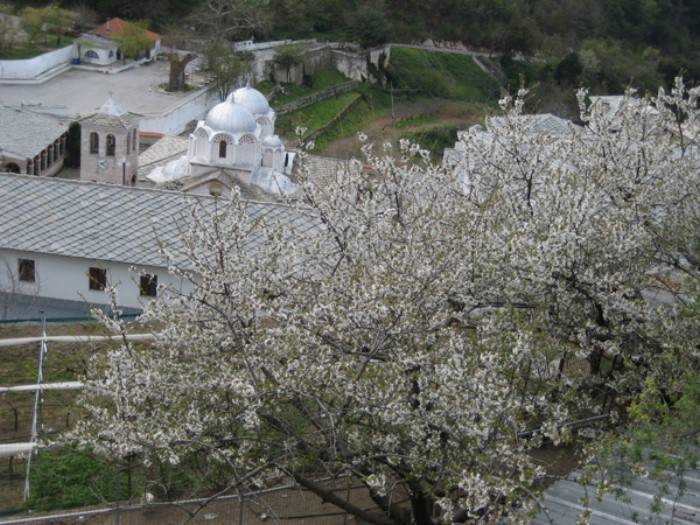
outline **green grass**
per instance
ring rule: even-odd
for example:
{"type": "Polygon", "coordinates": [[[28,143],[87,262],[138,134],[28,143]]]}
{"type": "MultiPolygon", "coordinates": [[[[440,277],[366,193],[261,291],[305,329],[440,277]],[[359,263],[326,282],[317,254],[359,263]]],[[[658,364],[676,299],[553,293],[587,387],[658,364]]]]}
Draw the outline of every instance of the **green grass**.
{"type": "Polygon", "coordinates": [[[274,105],[278,107],[315,93],[349,81],[350,80],[336,70],[323,70],[312,76],[308,85],[299,85],[287,84],[284,86],[286,93],[278,96],[273,100],[274,105]]]}
{"type": "Polygon", "coordinates": [[[437,161],[441,159],[445,148],[453,147],[457,140],[458,128],[454,126],[444,126],[416,132],[404,133],[401,137],[407,139],[414,143],[418,144],[425,149],[431,152],[433,159],[437,161]]]}
{"type": "Polygon", "coordinates": [[[306,135],[319,128],[327,124],[341,111],[361,95],[356,92],[350,92],[342,95],[324,100],[302,109],[282,116],[277,120],[277,129],[287,136],[293,136],[297,127],[302,127],[307,128],[306,135]]]}
{"type": "Polygon", "coordinates": [[[496,81],[480,69],[470,56],[457,54],[431,52],[423,50],[408,48],[392,48],[390,67],[388,73],[393,80],[395,88],[413,90],[428,96],[471,102],[485,102],[494,101],[499,95],[499,86],[496,81]]]}
{"type": "Polygon", "coordinates": [[[316,139],[316,150],[320,152],[328,145],[334,141],[355,135],[367,127],[369,123],[390,113],[391,102],[388,94],[381,90],[373,87],[366,84],[362,84],[355,90],[364,96],[364,100],[351,109],[338,124],[316,139]]]}
{"type": "Polygon", "coordinates": [[[515,60],[508,57],[503,57],[500,62],[501,67],[507,79],[507,89],[512,92],[523,87],[529,87],[547,77],[547,66],[542,64],[536,64],[515,60]]]}
{"type": "Polygon", "coordinates": [[[261,82],[257,82],[254,87],[263,94],[268,98],[275,86],[275,83],[271,81],[263,81],[261,82]]]}

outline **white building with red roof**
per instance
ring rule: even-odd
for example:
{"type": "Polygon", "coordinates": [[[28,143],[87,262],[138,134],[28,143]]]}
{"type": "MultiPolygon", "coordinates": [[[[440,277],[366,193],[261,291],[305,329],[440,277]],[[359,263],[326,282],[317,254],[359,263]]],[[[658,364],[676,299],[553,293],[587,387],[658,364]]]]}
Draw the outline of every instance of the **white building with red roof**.
{"type": "MultiPolygon", "coordinates": [[[[91,33],[83,35],[77,43],[79,57],[81,62],[98,65],[109,65],[123,58],[118,39],[123,33],[129,22],[119,18],[112,18],[95,28],[91,33]]],[[[161,35],[147,29],[143,29],[144,37],[152,43],[151,47],[144,51],[142,58],[150,59],[155,57],[161,50],[161,35]]]]}

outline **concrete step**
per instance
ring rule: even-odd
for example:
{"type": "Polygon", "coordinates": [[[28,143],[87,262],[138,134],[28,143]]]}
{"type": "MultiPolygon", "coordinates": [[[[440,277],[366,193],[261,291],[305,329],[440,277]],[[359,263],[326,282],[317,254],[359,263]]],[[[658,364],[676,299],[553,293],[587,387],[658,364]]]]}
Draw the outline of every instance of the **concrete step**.
{"type": "Polygon", "coordinates": [[[41,73],[41,74],[36,77],[29,79],[0,79],[0,84],[13,85],[32,85],[41,84],[71,69],[72,64],[67,62],[58,65],[41,73]]]}

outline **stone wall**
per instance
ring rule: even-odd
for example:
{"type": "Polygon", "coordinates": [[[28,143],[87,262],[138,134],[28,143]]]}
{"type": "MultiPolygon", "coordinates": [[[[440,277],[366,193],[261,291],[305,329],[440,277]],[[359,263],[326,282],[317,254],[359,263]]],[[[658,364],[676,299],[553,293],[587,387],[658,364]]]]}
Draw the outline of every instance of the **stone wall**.
{"type": "Polygon", "coordinates": [[[308,49],[305,54],[303,67],[305,75],[313,75],[320,71],[330,69],[334,67],[331,49],[328,45],[321,45],[308,49]]]}
{"type": "Polygon", "coordinates": [[[317,42],[316,39],[298,40],[294,40],[286,39],[288,40],[283,40],[263,42],[256,43],[252,40],[237,42],[233,44],[233,49],[235,52],[256,51],[264,50],[287,45],[308,44],[313,44],[317,42]]]}
{"type": "Polygon", "coordinates": [[[369,70],[369,64],[379,67],[380,62],[391,56],[391,46],[388,45],[363,51],[356,51],[336,48],[331,50],[334,67],[341,73],[355,81],[377,81],[372,76],[369,70]]]}
{"type": "Polygon", "coordinates": [[[75,53],[73,44],[29,59],[0,60],[0,79],[29,80],[37,77],[49,70],[64,64],[69,64],[75,53]]]}
{"type": "Polygon", "coordinates": [[[282,115],[302,108],[331,97],[336,96],[352,91],[357,86],[358,82],[354,81],[350,81],[312,94],[289,103],[276,109],[278,115],[282,115]]]}

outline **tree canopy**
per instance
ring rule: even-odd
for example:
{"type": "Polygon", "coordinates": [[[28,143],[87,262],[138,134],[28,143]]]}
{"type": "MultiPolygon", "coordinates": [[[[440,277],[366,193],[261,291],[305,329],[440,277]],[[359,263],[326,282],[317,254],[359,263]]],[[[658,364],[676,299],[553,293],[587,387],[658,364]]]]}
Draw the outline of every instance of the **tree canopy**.
{"type": "MultiPolygon", "coordinates": [[[[155,351],[126,343],[103,360],[96,358],[83,400],[91,415],[82,421],[75,437],[102,453],[180,465],[193,455],[226,469],[229,490],[265,486],[287,478],[372,525],[432,525],[448,519],[523,520],[546,474],[529,453],[547,439],[580,447],[572,438],[572,421],[598,413],[612,427],[652,384],[670,401],[683,396],[682,386],[672,380],[678,363],[697,372],[699,317],[685,314],[682,305],[700,277],[697,236],[700,224],[699,152],[687,134],[699,125],[698,89],[687,90],[679,79],[673,91],[651,99],[628,96],[614,114],[579,91],[582,127],[571,125],[564,133],[534,132],[522,112],[525,93],[502,100],[503,116],[461,135],[456,160],[435,166],[418,146],[404,142],[399,153],[365,144],[365,161],[349,163],[330,180],[302,174],[299,194],[285,205],[286,213],[267,220],[234,192],[230,200],[201,205],[181,226],[185,242],[181,251],[163,247],[169,268],[190,285],[187,294],[161,285],[159,299],[147,305],[144,320],[160,326],[155,351]],[[378,509],[370,512],[333,495],[320,480],[348,475],[364,486],[378,509]]],[[[116,333],[126,329],[121,322],[102,318],[116,333]]]]}
{"type": "Polygon", "coordinates": [[[127,22],[119,33],[112,35],[112,39],[119,45],[124,61],[128,57],[135,59],[152,47],[153,43],[146,34],[146,30],[148,26],[148,21],[135,21],[133,22],[127,22]]]}

